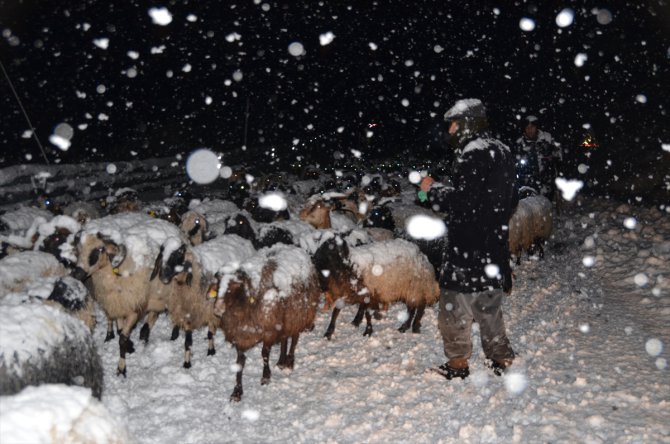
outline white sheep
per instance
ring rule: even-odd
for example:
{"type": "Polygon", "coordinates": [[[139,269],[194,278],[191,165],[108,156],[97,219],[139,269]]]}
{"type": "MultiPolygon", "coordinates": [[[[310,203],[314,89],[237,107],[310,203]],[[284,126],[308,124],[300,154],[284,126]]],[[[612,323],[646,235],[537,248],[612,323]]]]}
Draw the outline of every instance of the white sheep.
{"type": "MultiPolygon", "coordinates": [[[[402,333],[411,327],[413,332],[419,332],[423,314],[426,306],[434,304],[439,297],[439,287],[433,267],[415,244],[402,239],[397,239],[377,242],[351,247],[338,236],[327,234],[313,256],[316,267],[321,273],[322,279],[335,300],[341,299],[349,303],[360,303],[360,308],[353,325],[359,325],[364,313],[367,324],[364,335],[372,334],[371,318],[368,308],[378,308],[383,305],[399,301],[403,302],[407,305],[409,313],[408,318],[399,329],[402,333]]],[[[324,336],[330,340],[341,308],[336,304],[328,327],[324,336]]]]}
{"type": "Polygon", "coordinates": [[[186,238],[176,226],[166,221],[155,219],[143,213],[121,213],[90,221],[78,235],[76,243],[78,254],[77,269],[74,274],[81,279],[90,278],[90,285],[94,298],[98,301],[109,320],[116,320],[120,330],[119,335],[120,357],[117,369],[119,374],[126,375],[125,354],[133,352],[133,345],[129,337],[131,330],[143,314],[148,313],[147,328],[143,327],[140,338],[147,341],[149,330],[158,314],[167,310],[167,303],[174,286],[162,284],[159,280],[151,280],[150,275],[154,269],[162,265],[157,259],[162,246],[168,256],[174,248],[187,242],[186,238]]]}
{"type": "Polygon", "coordinates": [[[298,247],[278,244],[270,248],[261,250],[242,265],[234,275],[223,276],[215,306],[215,315],[220,316],[220,325],[228,342],[234,345],[237,351],[237,364],[239,369],[236,375],[236,384],[231,396],[231,401],[239,401],[243,395],[242,374],[246,358],[244,353],[257,344],[262,342],[263,372],[261,384],[269,384],[271,376],[269,358],[272,345],[281,343],[280,355],[277,363],[277,367],[293,369],[295,350],[300,332],[313,328],[320,292],[317,273],[308,254],[298,247]],[[291,339],[290,348],[287,342],[291,339]]]}
{"type": "Polygon", "coordinates": [[[552,203],[547,198],[541,195],[533,195],[519,200],[519,202],[509,222],[509,253],[517,258],[517,263],[520,262],[521,254],[525,251],[531,251],[535,248],[539,249],[540,257],[543,257],[543,243],[548,240],[551,235],[553,227],[552,203]]]}
{"type": "Polygon", "coordinates": [[[176,339],[180,328],[185,331],[185,345],[184,368],[191,368],[192,331],[208,326],[208,355],[215,355],[214,338],[219,320],[214,315],[214,301],[217,295],[218,283],[217,273],[223,270],[234,270],[256,252],[251,242],[236,235],[223,235],[193,247],[184,246],[177,249],[164,261],[159,273],[160,280],[165,284],[175,282],[178,286],[168,299],[168,312],[174,326],[172,340],[176,339]]]}

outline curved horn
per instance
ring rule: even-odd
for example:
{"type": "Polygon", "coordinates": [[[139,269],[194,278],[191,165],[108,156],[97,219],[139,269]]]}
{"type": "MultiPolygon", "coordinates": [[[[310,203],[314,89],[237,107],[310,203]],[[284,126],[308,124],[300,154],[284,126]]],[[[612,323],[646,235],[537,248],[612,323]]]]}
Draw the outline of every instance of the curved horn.
{"type": "Polygon", "coordinates": [[[150,276],[150,281],[153,281],[157,275],[158,275],[162,265],[164,247],[161,245],[160,249],[154,264],[154,267],[150,276]]]}

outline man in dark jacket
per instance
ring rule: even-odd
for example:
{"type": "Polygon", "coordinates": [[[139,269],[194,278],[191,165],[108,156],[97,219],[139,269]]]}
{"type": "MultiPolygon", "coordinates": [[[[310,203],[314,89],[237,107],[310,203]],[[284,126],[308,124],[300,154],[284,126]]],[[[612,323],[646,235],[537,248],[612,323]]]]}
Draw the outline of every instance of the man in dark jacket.
{"type": "Polygon", "coordinates": [[[485,108],[479,99],[464,99],[457,102],[445,115],[452,143],[456,148],[456,157],[452,169],[450,187],[437,183],[429,177],[422,179],[420,198],[427,198],[434,210],[447,214],[448,246],[444,253],[440,275],[441,298],[438,322],[448,362],[440,367],[440,372],[448,379],[455,377],[466,378],[469,374],[468,361],[472,352],[471,327],[473,320],[479,324],[483,349],[497,375],[512,363],[514,355],[506,334],[501,309],[503,294],[512,290],[508,240],[508,222],[518,202],[517,189],[515,183],[515,163],[509,147],[488,135],[485,108]]]}

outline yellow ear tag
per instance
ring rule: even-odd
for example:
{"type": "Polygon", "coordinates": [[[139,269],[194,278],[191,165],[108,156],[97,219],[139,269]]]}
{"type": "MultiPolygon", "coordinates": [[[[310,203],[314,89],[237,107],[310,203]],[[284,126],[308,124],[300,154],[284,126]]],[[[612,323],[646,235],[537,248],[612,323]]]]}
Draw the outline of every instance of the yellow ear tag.
{"type": "Polygon", "coordinates": [[[116,267],[115,266],[112,270],[115,275],[119,275],[120,273],[118,268],[116,267]]]}
{"type": "Polygon", "coordinates": [[[255,304],[255,298],[253,297],[249,297],[249,300],[250,304],[255,304]]]}
{"type": "Polygon", "coordinates": [[[212,298],[216,298],[217,296],[217,292],[214,290],[210,290],[208,294],[209,297],[212,298]]]}
{"type": "Polygon", "coordinates": [[[154,210],[150,210],[149,213],[150,216],[154,218],[156,217],[156,214],[154,210]]]}

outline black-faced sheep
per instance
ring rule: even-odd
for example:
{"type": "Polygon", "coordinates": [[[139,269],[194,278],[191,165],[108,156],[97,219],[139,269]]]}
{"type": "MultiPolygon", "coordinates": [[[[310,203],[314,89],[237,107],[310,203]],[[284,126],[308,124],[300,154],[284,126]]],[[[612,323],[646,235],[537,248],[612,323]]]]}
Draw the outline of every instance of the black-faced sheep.
{"type": "Polygon", "coordinates": [[[295,350],[300,332],[313,328],[320,292],[317,274],[309,256],[298,247],[278,244],[270,249],[264,249],[241,265],[240,269],[230,278],[224,278],[215,305],[215,315],[220,316],[220,325],[228,342],[234,345],[237,351],[237,364],[239,368],[236,377],[236,384],[231,396],[231,401],[239,401],[243,395],[242,377],[245,361],[245,352],[257,344],[262,342],[263,372],[261,384],[269,383],[271,376],[269,361],[271,346],[281,342],[280,356],[277,362],[277,367],[293,369],[295,350]],[[287,342],[291,339],[290,348],[287,342]]]}
{"type": "Polygon", "coordinates": [[[517,257],[517,263],[520,263],[520,259],[523,252],[531,252],[537,247],[540,257],[544,256],[543,246],[544,242],[548,240],[551,235],[553,227],[552,203],[547,198],[541,195],[535,195],[520,199],[516,209],[509,221],[509,245],[510,255],[517,257]]]}
{"type": "Polygon", "coordinates": [[[28,385],[55,383],[84,386],[91,389],[95,397],[100,398],[103,386],[103,373],[100,359],[91,331],[94,319],[92,305],[86,289],[81,282],[68,276],[62,277],[36,278],[20,292],[12,293],[0,298],[0,335],[3,339],[0,343],[0,395],[15,394],[28,385]]]}
{"type": "Polygon", "coordinates": [[[157,260],[160,248],[168,246],[167,254],[171,253],[173,249],[187,242],[180,230],[174,224],[140,213],[122,213],[90,221],[79,234],[76,243],[78,254],[77,269],[74,274],[81,279],[90,278],[90,286],[94,296],[109,319],[116,320],[120,329],[119,338],[120,357],[117,369],[119,374],[126,374],[125,355],[133,351],[133,345],[129,337],[131,330],[143,314],[148,313],[147,329],[143,327],[140,338],[148,341],[148,332],[158,314],[167,310],[167,303],[174,286],[162,284],[159,280],[150,280],[150,276],[154,268],[162,266],[157,260]]]}
{"type": "MultiPolygon", "coordinates": [[[[435,303],[439,297],[439,286],[432,266],[416,245],[402,239],[374,242],[356,247],[350,247],[341,238],[334,236],[326,239],[314,254],[315,265],[326,280],[326,284],[335,299],[343,299],[346,303],[359,303],[361,307],[353,325],[358,325],[364,312],[367,324],[364,335],[372,334],[371,317],[368,308],[377,308],[381,305],[401,301],[407,305],[409,313],[408,318],[399,329],[402,333],[411,327],[413,332],[419,332],[423,314],[426,306],[435,303]]],[[[340,308],[336,303],[325,337],[331,339],[340,308]]]]}
{"type": "Polygon", "coordinates": [[[223,235],[194,247],[183,246],[177,249],[165,260],[158,273],[160,279],[165,285],[175,282],[178,286],[168,299],[168,312],[174,326],[172,340],[176,339],[180,328],[185,331],[185,345],[184,368],[191,368],[192,331],[208,326],[208,355],[215,355],[214,338],[219,321],[214,315],[214,302],[217,296],[218,282],[217,273],[222,270],[229,269],[233,270],[256,252],[251,242],[236,235],[223,235]]]}

